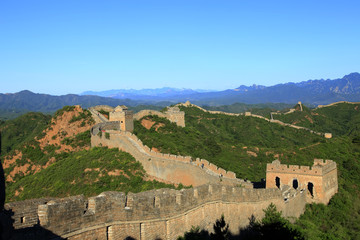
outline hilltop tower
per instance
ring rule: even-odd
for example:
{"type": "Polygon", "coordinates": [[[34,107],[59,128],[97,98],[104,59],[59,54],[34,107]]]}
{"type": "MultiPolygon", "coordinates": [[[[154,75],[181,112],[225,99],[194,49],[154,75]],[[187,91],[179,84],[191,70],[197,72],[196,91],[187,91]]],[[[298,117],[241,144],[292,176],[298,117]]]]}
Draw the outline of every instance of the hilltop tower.
{"type": "Polygon", "coordinates": [[[300,111],[303,111],[302,105],[301,101],[298,101],[298,105],[300,106],[300,111]]]}
{"type": "Polygon", "coordinates": [[[176,107],[170,107],[165,113],[168,119],[172,122],[176,123],[178,126],[185,127],[185,113],[182,111],[180,111],[179,107],[175,106],[176,107]]]}
{"type": "Polygon", "coordinates": [[[331,160],[314,159],[314,163],[311,168],[307,166],[289,165],[281,164],[279,160],[276,160],[271,163],[267,164],[266,177],[266,188],[278,188],[282,189],[285,184],[295,189],[303,189],[308,191],[307,197],[307,201],[327,204],[333,195],[338,192],[337,166],[335,162],[331,160]]]}
{"type": "Polygon", "coordinates": [[[134,130],[133,115],[133,111],[128,110],[128,109],[126,106],[122,105],[121,106],[117,106],[113,111],[109,113],[109,121],[119,121],[120,125],[120,130],[132,132],[134,130]]]}

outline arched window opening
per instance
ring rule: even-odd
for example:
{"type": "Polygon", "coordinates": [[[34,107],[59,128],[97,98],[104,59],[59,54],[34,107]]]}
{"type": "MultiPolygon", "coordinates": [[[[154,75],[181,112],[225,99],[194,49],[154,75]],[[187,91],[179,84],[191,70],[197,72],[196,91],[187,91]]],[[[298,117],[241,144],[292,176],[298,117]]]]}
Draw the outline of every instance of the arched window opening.
{"type": "Polygon", "coordinates": [[[313,183],[309,182],[307,188],[308,186],[308,190],[311,196],[314,197],[313,193],[314,187],[313,183]]]}
{"type": "Polygon", "coordinates": [[[298,187],[298,181],[299,180],[295,179],[293,180],[293,184],[292,184],[294,189],[297,189],[298,187]]]}
{"type": "Polygon", "coordinates": [[[278,177],[275,178],[276,187],[280,188],[280,178],[278,177]]]}

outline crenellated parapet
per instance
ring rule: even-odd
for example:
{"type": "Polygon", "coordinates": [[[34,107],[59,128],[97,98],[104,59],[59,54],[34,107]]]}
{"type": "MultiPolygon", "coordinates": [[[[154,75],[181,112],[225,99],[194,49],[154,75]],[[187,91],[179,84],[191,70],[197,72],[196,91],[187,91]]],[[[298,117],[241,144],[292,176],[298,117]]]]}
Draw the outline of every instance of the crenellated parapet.
{"type": "Polygon", "coordinates": [[[295,193],[291,199],[284,200],[282,192],[278,189],[250,189],[232,186],[216,185],[203,185],[195,188],[178,190],[168,189],[161,189],[138,193],[105,192],[95,197],[85,198],[81,196],[76,196],[60,199],[41,199],[33,200],[34,204],[28,205],[27,201],[6,204],[6,209],[13,211],[12,219],[23,219],[30,207],[34,220],[31,224],[23,222],[16,225],[16,230],[37,225],[61,237],[69,239],[107,239],[102,237],[107,235],[108,239],[123,239],[127,237],[132,237],[136,239],[154,239],[158,237],[165,239],[175,239],[193,226],[198,226],[211,231],[213,223],[223,214],[230,224],[230,230],[234,233],[238,233],[239,227],[248,225],[248,218],[252,215],[259,218],[263,216],[263,211],[270,203],[274,203],[288,217],[297,217],[304,211],[305,201],[305,194],[299,191],[295,193]]]}
{"type": "Polygon", "coordinates": [[[321,176],[335,169],[336,169],[336,164],[333,160],[314,159],[314,163],[312,167],[308,166],[291,165],[281,164],[279,160],[276,160],[271,163],[267,163],[267,171],[271,172],[271,171],[275,172],[293,174],[299,174],[312,175],[321,176]]]}

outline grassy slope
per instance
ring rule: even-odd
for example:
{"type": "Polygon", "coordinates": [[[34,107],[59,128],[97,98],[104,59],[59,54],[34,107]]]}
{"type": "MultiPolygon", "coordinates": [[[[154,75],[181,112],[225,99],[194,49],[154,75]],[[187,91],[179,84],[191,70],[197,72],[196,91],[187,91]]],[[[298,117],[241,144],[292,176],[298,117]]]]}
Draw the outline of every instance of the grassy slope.
{"type": "Polygon", "coordinates": [[[56,162],[49,167],[35,174],[27,176],[10,185],[7,189],[7,200],[20,200],[32,198],[38,198],[47,196],[60,197],[82,194],[86,196],[93,196],[105,191],[138,192],[158,188],[170,187],[174,188],[174,186],[154,181],[146,181],[143,179],[145,172],[140,163],[135,160],[130,154],[115,149],[99,148],[91,148],[93,149],[76,152],[58,154],[56,162]],[[19,196],[14,196],[16,191],[20,192],[19,196]],[[111,174],[118,173],[115,175],[111,174]]]}
{"type": "Polygon", "coordinates": [[[2,144],[1,145],[1,153],[5,154],[9,152],[13,149],[17,148],[24,142],[30,141],[36,137],[34,136],[39,136],[46,127],[50,120],[51,116],[40,113],[35,113],[31,112],[23,115],[13,120],[11,120],[0,122],[1,140],[2,144]]]}

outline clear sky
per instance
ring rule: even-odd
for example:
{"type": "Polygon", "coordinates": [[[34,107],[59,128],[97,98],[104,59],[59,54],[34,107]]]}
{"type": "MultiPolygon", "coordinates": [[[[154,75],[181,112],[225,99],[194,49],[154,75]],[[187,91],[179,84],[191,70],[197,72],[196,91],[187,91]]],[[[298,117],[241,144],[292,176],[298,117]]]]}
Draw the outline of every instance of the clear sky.
{"type": "Polygon", "coordinates": [[[328,79],[340,78],[349,73],[360,71],[360,0],[327,1],[315,0],[308,1],[200,0],[168,0],[164,1],[150,0],[107,0],[103,1],[81,0],[1,0],[0,8],[0,93],[15,92],[25,89],[40,93],[56,94],[78,93],[88,90],[133,89],[168,87],[210,89],[220,90],[255,84],[270,86],[278,83],[295,82],[321,78],[328,79]]]}

